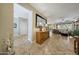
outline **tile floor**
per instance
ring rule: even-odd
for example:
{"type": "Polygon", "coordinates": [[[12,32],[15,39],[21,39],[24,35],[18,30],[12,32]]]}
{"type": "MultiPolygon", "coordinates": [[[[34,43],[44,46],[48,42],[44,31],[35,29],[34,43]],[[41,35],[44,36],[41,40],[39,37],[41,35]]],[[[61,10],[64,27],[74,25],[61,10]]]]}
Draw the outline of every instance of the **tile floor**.
{"type": "Polygon", "coordinates": [[[32,43],[32,44],[28,41],[26,36],[21,37],[14,39],[14,46],[15,54],[18,55],[75,55],[73,47],[73,43],[74,39],[72,38],[65,37],[60,35],[52,34],[52,37],[51,37],[45,41],[42,45],[36,44],[38,43],[32,43]]]}

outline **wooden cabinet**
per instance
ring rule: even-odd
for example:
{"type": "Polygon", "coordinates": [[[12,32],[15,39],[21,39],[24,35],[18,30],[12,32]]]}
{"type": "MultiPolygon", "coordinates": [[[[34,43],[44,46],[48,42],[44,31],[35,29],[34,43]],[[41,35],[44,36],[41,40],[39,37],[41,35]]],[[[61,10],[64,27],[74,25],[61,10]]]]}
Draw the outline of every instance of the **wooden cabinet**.
{"type": "Polygon", "coordinates": [[[44,31],[46,32],[40,31],[38,32],[36,32],[36,42],[40,44],[41,44],[46,40],[49,38],[49,31],[44,31]]]}
{"type": "Polygon", "coordinates": [[[75,37],[74,44],[74,52],[79,55],[79,38],[75,37]]]}

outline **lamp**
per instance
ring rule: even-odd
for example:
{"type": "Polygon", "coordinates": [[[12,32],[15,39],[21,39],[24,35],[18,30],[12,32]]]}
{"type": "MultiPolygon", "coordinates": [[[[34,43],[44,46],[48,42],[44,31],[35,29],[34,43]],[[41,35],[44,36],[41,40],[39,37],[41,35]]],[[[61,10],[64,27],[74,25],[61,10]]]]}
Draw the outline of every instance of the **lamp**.
{"type": "Polygon", "coordinates": [[[42,31],[42,23],[40,21],[39,26],[40,31],[42,31]]]}
{"type": "Polygon", "coordinates": [[[45,27],[48,27],[48,24],[45,24],[45,27]]]}
{"type": "Polygon", "coordinates": [[[48,30],[48,24],[45,24],[46,30],[48,30]]]}

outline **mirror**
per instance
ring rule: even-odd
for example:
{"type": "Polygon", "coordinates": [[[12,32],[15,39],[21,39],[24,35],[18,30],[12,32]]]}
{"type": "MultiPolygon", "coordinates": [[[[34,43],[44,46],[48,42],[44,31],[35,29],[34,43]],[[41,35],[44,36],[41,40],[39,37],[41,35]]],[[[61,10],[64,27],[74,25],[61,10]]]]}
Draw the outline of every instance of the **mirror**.
{"type": "Polygon", "coordinates": [[[36,27],[42,26],[46,26],[44,25],[47,24],[47,20],[41,16],[37,14],[36,15],[36,27]]]}

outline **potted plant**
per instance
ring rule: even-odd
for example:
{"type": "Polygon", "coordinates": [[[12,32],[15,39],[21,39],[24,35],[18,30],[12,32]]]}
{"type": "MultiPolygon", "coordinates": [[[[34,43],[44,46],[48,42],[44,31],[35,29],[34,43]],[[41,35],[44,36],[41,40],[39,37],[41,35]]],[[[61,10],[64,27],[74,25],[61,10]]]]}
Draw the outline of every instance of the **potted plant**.
{"type": "Polygon", "coordinates": [[[74,36],[75,36],[79,37],[79,29],[77,29],[73,31],[72,34],[74,36]]]}

